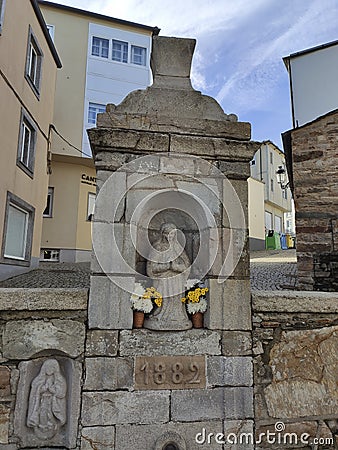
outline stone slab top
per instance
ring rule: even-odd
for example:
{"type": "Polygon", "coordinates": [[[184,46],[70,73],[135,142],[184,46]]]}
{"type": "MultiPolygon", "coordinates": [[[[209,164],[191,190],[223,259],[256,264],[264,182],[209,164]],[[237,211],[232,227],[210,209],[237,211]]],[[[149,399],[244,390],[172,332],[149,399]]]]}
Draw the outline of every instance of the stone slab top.
{"type": "Polygon", "coordinates": [[[86,310],[88,298],[88,289],[70,288],[65,289],[61,288],[35,288],[31,289],[23,288],[0,288],[0,310],[5,311],[13,311],[18,310],[22,311],[27,310],[31,311],[40,310],[86,310]]]}
{"type": "Polygon", "coordinates": [[[312,313],[338,313],[338,293],[332,292],[304,291],[261,291],[252,294],[254,312],[268,312],[303,313],[307,312],[312,313]]]}

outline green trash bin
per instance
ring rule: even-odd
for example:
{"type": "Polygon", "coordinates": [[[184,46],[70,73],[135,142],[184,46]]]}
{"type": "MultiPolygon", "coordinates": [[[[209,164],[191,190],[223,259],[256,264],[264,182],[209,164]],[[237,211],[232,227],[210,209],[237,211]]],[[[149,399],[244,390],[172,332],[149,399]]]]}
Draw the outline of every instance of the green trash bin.
{"type": "Polygon", "coordinates": [[[274,230],[269,230],[269,231],[266,237],[266,249],[268,250],[272,250],[281,249],[281,247],[280,236],[278,232],[274,232],[274,230]]]}

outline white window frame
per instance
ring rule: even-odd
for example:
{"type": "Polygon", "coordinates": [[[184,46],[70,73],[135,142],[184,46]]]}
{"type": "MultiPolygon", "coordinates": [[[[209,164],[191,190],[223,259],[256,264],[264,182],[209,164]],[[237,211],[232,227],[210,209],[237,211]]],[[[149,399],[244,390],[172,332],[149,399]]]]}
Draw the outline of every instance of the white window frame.
{"type": "Polygon", "coordinates": [[[106,38],[98,37],[100,36],[92,36],[91,43],[91,55],[95,57],[107,59],[109,59],[110,49],[110,40],[106,38]],[[103,56],[103,49],[104,49],[103,45],[103,41],[106,41],[108,44],[108,49],[107,56],[103,56]],[[93,49],[94,47],[98,47],[99,53],[100,54],[95,54],[93,53],[93,49]],[[98,45],[96,43],[94,46],[94,39],[97,39],[98,41],[98,45]]]}
{"type": "MultiPolygon", "coordinates": [[[[26,211],[13,203],[10,203],[8,207],[8,213],[9,215],[10,208],[17,209],[15,210],[19,211],[25,215],[24,224],[24,233],[22,246],[23,248],[23,252],[22,256],[14,255],[12,255],[8,253],[6,253],[6,248],[7,240],[5,240],[4,258],[8,258],[21,260],[25,260],[26,250],[27,240],[28,222],[29,216],[29,212],[26,211]]],[[[8,218],[8,229],[11,224],[10,223],[8,218]]]]}
{"type": "Polygon", "coordinates": [[[2,30],[4,21],[4,16],[6,0],[0,0],[0,35],[2,34],[2,30]]]}
{"type": "Polygon", "coordinates": [[[42,69],[43,53],[34,34],[33,33],[31,27],[29,27],[28,43],[27,52],[25,72],[25,77],[33,91],[39,99],[40,92],[41,82],[42,69]]]}
{"type": "Polygon", "coordinates": [[[274,230],[275,232],[282,233],[283,231],[283,218],[280,216],[279,216],[276,214],[274,218],[274,230]],[[278,223],[278,227],[277,229],[277,225],[278,223]]]}
{"type": "Polygon", "coordinates": [[[106,111],[106,105],[104,104],[89,102],[88,109],[87,123],[90,125],[96,125],[97,115],[98,113],[102,113],[106,111]],[[95,114],[95,119],[93,122],[90,116],[91,113],[95,114]]]}
{"type": "Polygon", "coordinates": [[[266,231],[272,230],[273,228],[273,216],[271,212],[265,210],[265,214],[264,212],[265,218],[265,225],[266,231]]]}
{"type": "Polygon", "coordinates": [[[6,264],[29,266],[30,264],[33,236],[35,208],[30,205],[18,197],[7,191],[7,197],[5,215],[5,220],[3,230],[2,248],[1,253],[0,262],[6,264]],[[21,256],[16,255],[12,255],[6,250],[8,231],[11,227],[10,218],[10,208],[13,208],[25,214],[25,220],[23,242],[22,241],[23,253],[21,256]]]}
{"type": "Polygon", "coordinates": [[[130,59],[131,63],[140,66],[146,66],[147,51],[146,47],[139,46],[135,45],[131,45],[131,57],[130,59]],[[142,50],[141,55],[139,55],[135,54],[135,51],[142,50]],[[136,62],[135,60],[135,56],[136,58],[140,58],[140,62],[136,62]]]}
{"type": "Polygon", "coordinates": [[[17,159],[17,165],[23,170],[30,176],[32,177],[34,171],[35,153],[37,131],[32,119],[29,116],[24,110],[22,110],[19,131],[19,139],[17,159]]]}
{"type": "Polygon", "coordinates": [[[46,218],[52,218],[53,216],[53,212],[54,194],[54,187],[48,187],[48,190],[46,203],[46,207],[43,213],[43,217],[46,218]]]}
{"type": "Polygon", "coordinates": [[[129,44],[128,42],[115,39],[112,39],[112,60],[116,62],[127,63],[128,63],[129,48],[129,44]],[[119,45],[120,45],[120,49],[114,49],[114,44],[119,45]],[[121,55],[118,56],[113,52],[117,52],[121,55]]]}
{"type": "Polygon", "coordinates": [[[86,220],[91,222],[94,215],[95,205],[96,198],[96,194],[92,192],[88,192],[87,203],[87,215],[86,220]],[[92,199],[93,201],[93,202],[91,201],[92,199]]]}
{"type": "Polygon", "coordinates": [[[41,249],[40,256],[40,261],[55,262],[59,262],[60,260],[60,249],[51,249],[43,248],[45,249],[41,249]],[[51,258],[45,258],[45,253],[50,253],[51,258]]]}

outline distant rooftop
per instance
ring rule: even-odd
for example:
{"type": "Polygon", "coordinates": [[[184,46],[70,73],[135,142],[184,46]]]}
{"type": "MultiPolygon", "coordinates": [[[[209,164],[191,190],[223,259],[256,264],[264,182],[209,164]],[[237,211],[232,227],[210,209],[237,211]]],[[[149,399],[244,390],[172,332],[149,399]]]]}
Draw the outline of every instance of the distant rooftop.
{"type": "Polygon", "coordinates": [[[38,0],[39,5],[44,6],[48,6],[57,9],[83,15],[92,18],[100,20],[104,20],[112,22],[118,24],[137,28],[150,31],[155,35],[159,34],[160,30],[157,26],[153,27],[137,23],[116,18],[89,11],[68,6],[44,0],[38,0]]]}

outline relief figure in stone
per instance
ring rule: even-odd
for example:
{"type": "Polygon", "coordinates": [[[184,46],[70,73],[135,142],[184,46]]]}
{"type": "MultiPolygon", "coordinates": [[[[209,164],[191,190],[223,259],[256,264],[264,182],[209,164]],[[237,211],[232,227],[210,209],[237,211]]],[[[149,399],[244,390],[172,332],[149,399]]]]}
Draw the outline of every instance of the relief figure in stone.
{"type": "Polygon", "coordinates": [[[147,263],[147,274],[153,281],[153,285],[162,296],[163,300],[162,306],[156,310],[145,322],[145,328],[157,330],[183,330],[191,328],[191,322],[188,318],[185,307],[181,300],[184,295],[186,283],[190,272],[190,260],[184,248],[179,242],[177,238],[177,229],[175,225],[171,223],[165,223],[161,228],[161,238],[155,242],[149,256],[147,263]]]}
{"type": "Polygon", "coordinates": [[[43,440],[50,439],[57,434],[59,430],[66,422],[66,401],[67,385],[66,380],[62,374],[60,368],[58,361],[54,359],[48,359],[42,365],[39,373],[31,383],[31,389],[29,399],[27,419],[27,426],[34,428],[35,435],[43,440]]]}

